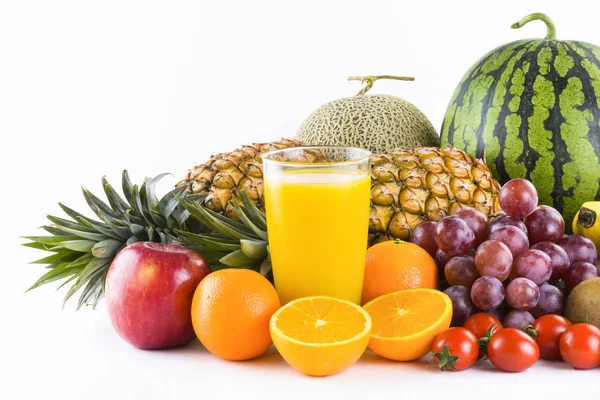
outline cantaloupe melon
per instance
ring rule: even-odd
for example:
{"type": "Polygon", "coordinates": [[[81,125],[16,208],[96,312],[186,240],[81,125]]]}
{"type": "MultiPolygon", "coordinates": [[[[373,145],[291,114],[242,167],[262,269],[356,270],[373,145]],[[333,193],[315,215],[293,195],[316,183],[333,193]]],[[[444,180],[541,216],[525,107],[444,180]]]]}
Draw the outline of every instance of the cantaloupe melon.
{"type": "Polygon", "coordinates": [[[389,76],[368,76],[366,77],[350,77],[349,80],[360,80],[368,84],[357,96],[339,99],[328,103],[320,107],[309,115],[299,128],[296,135],[296,139],[312,145],[332,145],[357,147],[367,149],[375,154],[388,153],[395,149],[405,149],[409,150],[419,146],[439,146],[439,135],[425,114],[408,101],[389,95],[365,95],[376,79],[390,79],[411,80],[415,78],[409,78],[389,76]]]}

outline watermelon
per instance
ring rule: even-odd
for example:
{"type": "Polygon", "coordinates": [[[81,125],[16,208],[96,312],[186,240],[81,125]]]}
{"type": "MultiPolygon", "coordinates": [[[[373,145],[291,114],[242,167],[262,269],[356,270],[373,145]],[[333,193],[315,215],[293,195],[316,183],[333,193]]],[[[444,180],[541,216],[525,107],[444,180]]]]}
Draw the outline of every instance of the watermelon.
{"type": "Polygon", "coordinates": [[[465,74],[454,93],[445,116],[441,133],[441,146],[453,145],[479,158],[485,158],[496,179],[502,183],[517,177],[529,179],[536,186],[541,203],[554,207],[563,214],[568,226],[582,203],[600,199],[600,47],[580,41],[557,40],[554,24],[545,14],[534,13],[513,24],[512,28],[519,28],[531,21],[540,20],[546,24],[549,34],[543,39],[520,40],[500,46],[484,56],[465,74]]]}

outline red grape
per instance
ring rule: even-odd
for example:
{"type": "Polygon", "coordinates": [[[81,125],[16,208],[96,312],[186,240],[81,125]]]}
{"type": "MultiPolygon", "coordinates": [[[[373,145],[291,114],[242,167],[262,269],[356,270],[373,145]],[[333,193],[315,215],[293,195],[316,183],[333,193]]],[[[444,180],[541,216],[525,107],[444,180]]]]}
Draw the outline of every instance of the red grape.
{"type": "Polygon", "coordinates": [[[480,276],[475,266],[474,256],[466,255],[468,256],[457,256],[450,259],[445,265],[444,274],[448,283],[453,286],[458,285],[464,286],[470,288],[475,280],[480,276]]]}
{"type": "Polygon", "coordinates": [[[566,290],[568,293],[580,283],[588,279],[595,278],[599,276],[599,272],[595,265],[588,262],[581,261],[574,264],[570,266],[564,277],[564,281],[566,290]]]}
{"type": "Polygon", "coordinates": [[[532,213],[538,204],[538,195],[536,189],[532,183],[524,179],[517,178],[509,181],[501,188],[499,195],[499,202],[502,209],[505,212],[510,216],[517,218],[523,218],[532,213]]]}
{"type": "Polygon", "coordinates": [[[529,311],[511,310],[502,321],[504,328],[514,328],[524,330],[529,325],[534,323],[535,319],[534,317],[529,311]]]}
{"type": "Polygon", "coordinates": [[[505,297],[505,289],[501,281],[493,277],[488,276],[484,276],[477,279],[474,283],[471,289],[471,298],[474,305],[484,311],[496,309],[501,305],[505,297]]]}
{"type": "Polygon", "coordinates": [[[447,263],[453,256],[451,256],[438,249],[435,256],[435,261],[439,269],[443,272],[444,268],[447,263]]]}
{"type": "Polygon", "coordinates": [[[578,262],[587,262],[595,264],[597,259],[597,252],[594,243],[589,239],[583,236],[577,235],[571,235],[562,238],[557,244],[564,249],[569,257],[570,263],[572,265],[578,262]]]}
{"type": "Polygon", "coordinates": [[[466,255],[472,250],[475,242],[475,235],[466,222],[459,218],[454,216],[450,216],[442,219],[436,226],[436,242],[440,250],[451,256],[466,255]]]}
{"type": "Polygon", "coordinates": [[[551,207],[543,205],[539,205],[525,220],[525,224],[528,232],[530,243],[533,244],[546,241],[555,242],[559,241],[563,237],[565,230],[565,223],[561,214],[555,209],[551,207]]]}
{"type": "Polygon", "coordinates": [[[460,210],[453,215],[465,221],[472,231],[474,232],[476,240],[476,245],[484,241],[486,237],[487,232],[488,224],[487,216],[481,211],[473,208],[466,208],[460,210]]]}
{"type": "Polygon", "coordinates": [[[552,273],[552,265],[551,258],[545,253],[539,250],[531,249],[519,255],[514,261],[513,266],[513,272],[516,277],[523,277],[529,279],[539,286],[548,281],[552,273]]]}
{"type": "Polygon", "coordinates": [[[431,256],[435,258],[436,252],[438,248],[435,239],[436,235],[435,231],[437,222],[433,221],[427,221],[420,224],[413,230],[412,235],[411,241],[415,244],[426,250],[431,256]]]}
{"type": "Polygon", "coordinates": [[[508,284],[505,290],[506,300],[509,305],[515,309],[520,310],[528,310],[536,306],[540,298],[540,291],[537,285],[527,278],[516,278],[508,284]]]}
{"type": "Polygon", "coordinates": [[[497,229],[489,235],[489,240],[497,240],[505,244],[510,250],[512,254],[513,258],[515,258],[519,255],[525,251],[529,249],[529,240],[526,234],[516,227],[509,225],[508,226],[504,226],[497,229]]]}
{"type": "Polygon", "coordinates": [[[489,224],[488,231],[488,235],[489,235],[499,228],[507,225],[514,226],[518,228],[527,234],[527,229],[524,223],[520,219],[509,216],[503,216],[496,219],[489,224]]]}
{"type": "Polygon", "coordinates": [[[475,309],[471,300],[469,289],[463,286],[451,286],[443,292],[448,295],[452,301],[453,306],[453,310],[451,326],[462,326],[467,319],[472,315],[475,309]]]}
{"type": "Polygon", "coordinates": [[[488,310],[484,311],[484,312],[494,316],[495,317],[499,320],[501,321],[506,316],[509,311],[509,309],[508,305],[504,302],[494,310],[488,310]]]}
{"type": "Polygon", "coordinates": [[[550,280],[555,281],[562,278],[568,269],[570,265],[569,257],[565,250],[561,247],[555,243],[546,241],[535,244],[530,249],[536,249],[542,251],[550,256],[552,262],[552,266],[553,270],[550,280]]]}
{"type": "Polygon", "coordinates": [[[539,286],[540,298],[536,306],[531,311],[532,314],[537,317],[548,314],[555,314],[562,315],[564,311],[565,301],[565,294],[557,287],[547,283],[539,286]]]}
{"type": "Polygon", "coordinates": [[[488,276],[493,277],[501,281],[505,280],[509,277],[513,260],[512,254],[509,248],[502,242],[495,240],[487,240],[478,247],[475,254],[475,263],[477,270],[481,276],[488,276]]]}

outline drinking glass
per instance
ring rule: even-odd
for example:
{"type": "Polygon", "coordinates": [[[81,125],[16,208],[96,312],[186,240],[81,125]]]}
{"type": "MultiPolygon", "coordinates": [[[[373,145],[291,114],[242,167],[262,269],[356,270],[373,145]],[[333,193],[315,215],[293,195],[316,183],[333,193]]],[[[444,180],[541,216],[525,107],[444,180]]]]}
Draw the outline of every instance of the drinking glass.
{"type": "Polygon", "coordinates": [[[362,292],[366,252],[368,244],[368,225],[370,209],[370,152],[358,148],[330,146],[292,147],[263,154],[265,202],[269,244],[275,287],[283,304],[298,298],[317,295],[325,295],[343,299],[360,304],[362,292]]]}

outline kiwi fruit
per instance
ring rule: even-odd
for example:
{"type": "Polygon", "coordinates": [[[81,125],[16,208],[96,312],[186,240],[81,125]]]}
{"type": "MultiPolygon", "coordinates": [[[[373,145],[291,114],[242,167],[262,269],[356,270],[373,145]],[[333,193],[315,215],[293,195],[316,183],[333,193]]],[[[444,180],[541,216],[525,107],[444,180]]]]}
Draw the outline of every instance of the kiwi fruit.
{"type": "Polygon", "coordinates": [[[567,299],[565,310],[565,317],[573,323],[580,323],[585,322],[593,324],[600,327],[600,278],[592,278],[586,280],[579,284],[572,290],[567,299]]]}

